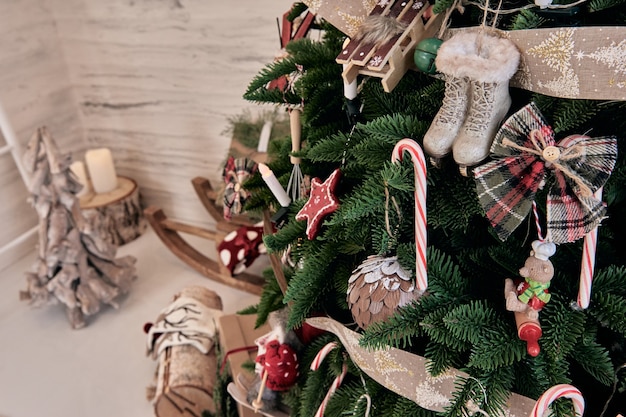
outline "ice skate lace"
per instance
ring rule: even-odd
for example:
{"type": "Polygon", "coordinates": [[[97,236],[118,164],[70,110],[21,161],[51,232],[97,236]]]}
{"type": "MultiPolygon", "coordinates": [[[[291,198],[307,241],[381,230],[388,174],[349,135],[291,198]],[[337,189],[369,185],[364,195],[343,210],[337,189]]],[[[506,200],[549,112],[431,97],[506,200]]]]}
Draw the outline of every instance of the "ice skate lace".
{"type": "Polygon", "coordinates": [[[484,83],[474,82],[472,85],[472,100],[471,107],[464,125],[464,128],[475,132],[481,132],[488,128],[490,119],[491,119],[493,110],[495,93],[494,95],[496,83],[484,83]]]}
{"type": "Polygon", "coordinates": [[[466,78],[452,77],[447,77],[443,101],[442,106],[437,116],[437,122],[440,124],[449,124],[462,122],[467,104],[467,85],[468,81],[466,78]]]}

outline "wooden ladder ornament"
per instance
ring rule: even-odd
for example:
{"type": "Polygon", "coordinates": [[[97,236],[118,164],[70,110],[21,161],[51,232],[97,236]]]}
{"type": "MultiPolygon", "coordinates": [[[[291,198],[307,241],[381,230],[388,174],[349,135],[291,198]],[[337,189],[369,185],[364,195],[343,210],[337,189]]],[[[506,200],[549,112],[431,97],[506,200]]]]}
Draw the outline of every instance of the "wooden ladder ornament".
{"type": "MultiPolygon", "coordinates": [[[[215,241],[216,249],[227,234],[238,229],[243,226],[253,226],[253,222],[245,216],[235,216],[228,222],[223,217],[222,211],[216,204],[217,193],[213,189],[208,179],[201,177],[197,177],[192,180],[193,188],[204,207],[216,222],[216,231],[186,224],[168,219],[162,210],[154,206],[150,206],[144,210],[145,217],[167,248],[185,263],[203,275],[218,282],[260,296],[265,281],[262,277],[249,273],[243,272],[233,276],[227,268],[220,261],[213,260],[190,245],[181,235],[181,233],[215,241]]],[[[284,276],[280,262],[275,254],[270,254],[270,258],[274,272],[279,282],[284,281],[284,276]]],[[[266,225],[265,230],[271,231],[271,225],[266,225]]],[[[264,217],[264,222],[269,222],[269,215],[264,217]]]]}
{"type": "Polygon", "coordinates": [[[427,21],[423,16],[430,4],[424,0],[400,0],[393,2],[378,2],[369,15],[378,15],[391,17],[406,25],[404,32],[395,36],[389,40],[379,44],[363,42],[356,40],[350,41],[336,58],[336,62],[345,66],[342,76],[347,83],[352,83],[359,74],[381,78],[384,91],[391,92],[409,69],[414,68],[413,55],[417,44],[423,39],[435,36],[443,21],[443,14],[432,15],[427,21]]]}

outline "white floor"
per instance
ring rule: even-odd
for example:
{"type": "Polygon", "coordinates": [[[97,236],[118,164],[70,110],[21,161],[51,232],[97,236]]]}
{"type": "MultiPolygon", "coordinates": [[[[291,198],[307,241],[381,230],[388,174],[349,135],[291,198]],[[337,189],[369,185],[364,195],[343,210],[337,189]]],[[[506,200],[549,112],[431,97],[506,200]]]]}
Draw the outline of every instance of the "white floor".
{"type": "MultiPolygon", "coordinates": [[[[145,234],[118,249],[118,256],[130,254],[137,258],[138,278],[130,292],[122,301],[119,310],[108,308],[94,316],[86,328],[72,331],[60,305],[34,309],[19,299],[19,291],[25,288],[24,272],[30,268],[35,255],[25,257],[6,270],[0,272],[0,385],[0,417],[149,417],[155,415],[145,395],[146,388],[153,380],[156,362],[145,356],[145,344],[144,323],[155,320],[160,310],[167,306],[176,292],[188,285],[204,285],[221,295],[225,313],[232,313],[258,302],[258,297],[211,281],[188,267],[167,249],[149,227],[145,234]]],[[[253,267],[262,269],[264,260],[260,259],[253,267]]],[[[200,241],[193,244],[213,245],[208,241],[200,241]]]]}

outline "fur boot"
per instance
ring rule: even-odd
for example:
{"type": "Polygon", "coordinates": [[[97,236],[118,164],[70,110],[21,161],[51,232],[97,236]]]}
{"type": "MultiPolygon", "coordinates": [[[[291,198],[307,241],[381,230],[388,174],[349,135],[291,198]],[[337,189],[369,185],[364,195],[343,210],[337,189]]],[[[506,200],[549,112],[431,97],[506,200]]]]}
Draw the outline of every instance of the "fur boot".
{"type": "Polygon", "coordinates": [[[456,163],[464,166],[476,164],[487,156],[493,139],[501,121],[508,111],[511,101],[508,91],[508,82],[517,69],[520,57],[519,51],[511,41],[484,33],[464,31],[456,34],[442,44],[438,51],[435,63],[438,71],[445,75],[446,89],[444,100],[441,107],[424,138],[424,149],[431,157],[440,158],[452,151],[456,163]]]}
{"type": "Polygon", "coordinates": [[[451,150],[455,139],[464,121],[468,106],[469,88],[469,79],[465,77],[459,77],[445,72],[445,69],[437,68],[444,74],[445,84],[445,89],[444,98],[441,106],[423,140],[424,150],[433,158],[439,159],[447,155],[451,150]]]}
{"type": "Polygon", "coordinates": [[[461,166],[471,166],[480,162],[488,156],[492,142],[502,121],[510,108],[511,100],[509,93],[509,80],[516,72],[519,64],[520,54],[517,48],[510,40],[487,34],[480,34],[475,32],[456,35],[450,39],[451,47],[457,51],[459,61],[463,68],[463,72],[470,80],[470,94],[469,105],[465,120],[453,145],[453,155],[455,162],[461,166]]]}

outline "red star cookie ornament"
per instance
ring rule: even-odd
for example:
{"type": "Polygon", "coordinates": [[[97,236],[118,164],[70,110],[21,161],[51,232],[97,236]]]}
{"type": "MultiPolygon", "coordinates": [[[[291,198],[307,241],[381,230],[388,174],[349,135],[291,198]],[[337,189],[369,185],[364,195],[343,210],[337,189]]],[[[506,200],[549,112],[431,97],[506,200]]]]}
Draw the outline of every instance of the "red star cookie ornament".
{"type": "Polygon", "coordinates": [[[308,220],[306,231],[308,239],[312,240],[317,236],[321,222],[325,216],[334,212],[339,206],[339,202],[334,195],[335,190],[341,175],[339,167],[322,183],[318,177],[311,180],[311,188],[309,200],[296,215],[296,220],[308,220]]]}

